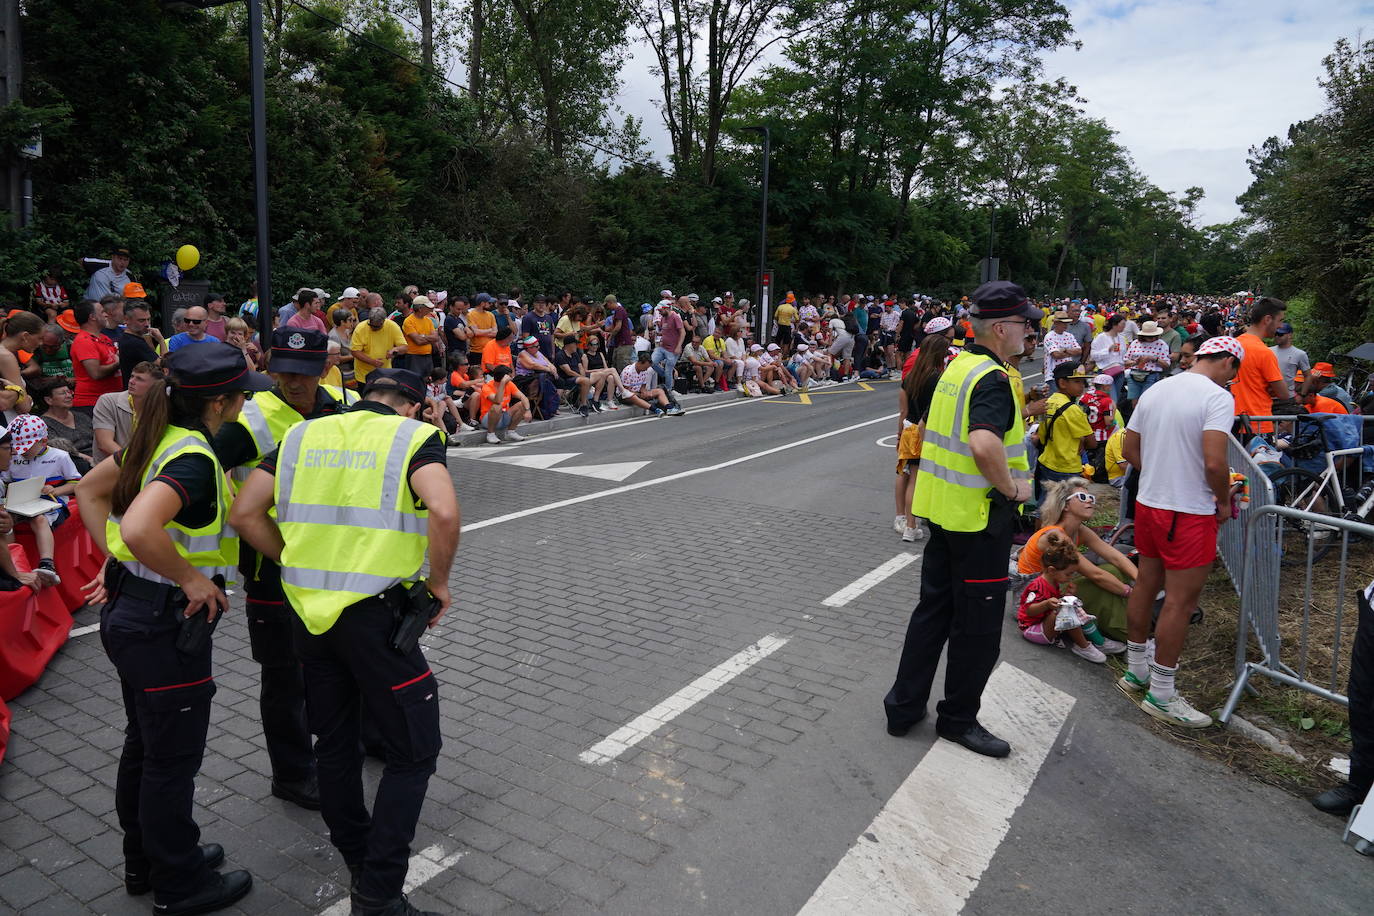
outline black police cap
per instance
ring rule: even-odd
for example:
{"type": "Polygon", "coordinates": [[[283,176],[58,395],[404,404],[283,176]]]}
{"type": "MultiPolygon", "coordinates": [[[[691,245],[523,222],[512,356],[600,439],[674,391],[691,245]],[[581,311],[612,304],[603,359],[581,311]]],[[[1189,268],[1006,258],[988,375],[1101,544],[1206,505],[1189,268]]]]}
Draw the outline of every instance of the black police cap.
{"type": "Polygon", "coordinates": [[[273,331],[268,367],[269,371],[318,376],[324,371],[328,350],[328,337],[315,329],[284,326],[273,331]]]}
{"type": "Polygon", "coordinates": [[[1022,287],[1010,281],[990,281],[979,286],[971,295],[972,304],[971,313],[976,317],[987,320],[1016,317],[1023,317],[1038,321],[1043,317],[1043,312],[1031,304],[1027,295],[1022,287]]]}
{"type": "Polygon", "coordinates": [[[213,395],[230,392],[252,392],[269,390],[274,385],[270,378],[249,368],[243,352],[236,347],[217,341],[208,341],[176,349],[167,358],[167,367],[173,383],[178,388],[192,394],[213,395]]]}
{"type": "Polygon", "coordinates": [[[394,391],[417,403],[424,403],[426,387],[419,374],[405,369],[374,369],[368,376],[364,396],[374,391],[394,391]]]}

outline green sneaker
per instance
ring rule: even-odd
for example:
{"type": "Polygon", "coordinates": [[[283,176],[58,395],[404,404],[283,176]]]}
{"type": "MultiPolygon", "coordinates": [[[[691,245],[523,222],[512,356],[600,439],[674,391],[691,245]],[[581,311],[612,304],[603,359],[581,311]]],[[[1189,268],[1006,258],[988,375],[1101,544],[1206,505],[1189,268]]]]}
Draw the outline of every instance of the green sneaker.
{"type": "Polygon", "coordinates": [[[1141,693],[1147,691],[1150,685],[1148,673],[1144,680],[1136,678],[1127,668],[1122,675],[1116,682],[1116,687],[1133,700],[1138,700],[1141,693]]]}
{"type": "Polygon", "coordinates": [[[1140,707],[1151,716],[1170,724],[1187,728],[1203,728],[1211,726],[1213,722],[1211,717],[1193,708],[1180,694],[1176,693],[1166,702],[1159,701],[1148,690],[1139,703],[1140,707]]]}

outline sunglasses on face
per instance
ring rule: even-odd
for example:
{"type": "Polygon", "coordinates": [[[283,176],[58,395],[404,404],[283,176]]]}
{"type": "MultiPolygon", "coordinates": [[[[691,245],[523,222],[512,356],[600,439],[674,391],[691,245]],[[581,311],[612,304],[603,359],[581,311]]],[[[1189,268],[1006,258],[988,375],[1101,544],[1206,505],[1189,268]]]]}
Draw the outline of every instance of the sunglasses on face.
{"type": "Polygon", "coordinates": [[[183,319],[184,323],[191,324],[202,324],[204,321],[204,319],[183,319]]]}
{"type": "Polygon", "coordinates": [[[1096,496],[1087,492],[1079,491],[1070,495],[1069,499],[1073,500],[1077,500],[1086,504],[1095,504],[1096,500],[1096,496]]]}

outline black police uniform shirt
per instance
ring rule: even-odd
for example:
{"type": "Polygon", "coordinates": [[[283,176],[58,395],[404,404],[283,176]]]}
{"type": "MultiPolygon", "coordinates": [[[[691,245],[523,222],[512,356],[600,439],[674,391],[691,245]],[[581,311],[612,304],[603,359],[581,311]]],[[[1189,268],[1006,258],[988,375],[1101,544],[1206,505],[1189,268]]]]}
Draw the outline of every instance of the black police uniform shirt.
{"type": "MultiPolygon", "coordinates": [[[[181,499],[182,506],[174,516],[173,521],[187,528],[199,528],[211,524],[216,516],[217,485],[214,464],[207,456],[199,454],[189,454],[180,456],[165,464],[154,480],[163,482],[173,489],[181,499]]],[[[116,463],[122,466],[126,450],[121,449],[115,456],[116,463]]]]}
{"type": "MultiPolygon", "coordinates": [[[[412,457],[407,470],[407,481],[419,469],[430,464],[446,464],[447,457],[445,440],[436,427],[434,434],[425,441],[412,457]]],[[[370,411],[376,413],[393,415],[397,412],[389,406],[375,401],[364,400],[353,406],[350,411],[370,411]]],[[[275,450],[258,464],[259,468],[275,475],[279,453],[275,450]]],[[[418,495],[411,486],[411,494],[418,500],[418,495]]]]}
{"type": "Polygon", "coordinates": [[[1017,409],[1006,371],[1006,363],[989,349],[975,343],[965,347],[966,351],[973,354],[990,357],[998,363],[999,371],[988,372],[976,383],[971,393],[969,430],[981,429],[991,431],[1001,440],[1014,425],[1017,409]]]}

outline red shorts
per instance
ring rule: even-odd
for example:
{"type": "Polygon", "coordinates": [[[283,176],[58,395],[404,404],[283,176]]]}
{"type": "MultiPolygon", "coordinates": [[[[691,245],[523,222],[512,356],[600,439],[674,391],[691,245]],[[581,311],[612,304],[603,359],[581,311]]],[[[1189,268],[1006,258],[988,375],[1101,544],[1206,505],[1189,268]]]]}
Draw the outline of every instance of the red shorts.
{"type": "Polygon", "coordinates": [[[1181,570],[1211,565],[1216,556],[1217,548],[1218,522],[1215,515],[1200,515],[1153,508],[1137,501],[1135,515],[1135,545],[1142,557],[1162,560],[1165,570],[1181,570]]]}

